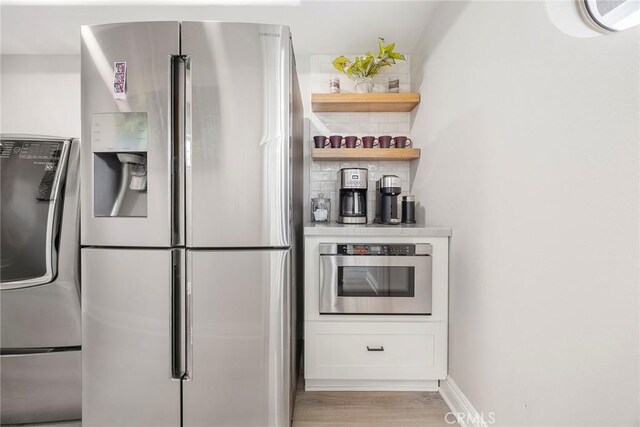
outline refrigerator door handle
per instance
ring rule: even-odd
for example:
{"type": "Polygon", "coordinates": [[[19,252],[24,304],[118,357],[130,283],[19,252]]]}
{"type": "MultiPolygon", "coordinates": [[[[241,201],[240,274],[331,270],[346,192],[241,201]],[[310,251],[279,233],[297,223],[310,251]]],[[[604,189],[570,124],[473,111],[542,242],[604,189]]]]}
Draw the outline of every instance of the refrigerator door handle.
{"type": "MultiPolygon", "coordinates": [[[[192,283],[190,277],[186,282],[186,293],[185,316],[185,334],[186,332],[185,341],[185,373],[183,377],[184,380],[189,380],[193,379],[193,309],[192,311],[193,306],[192,283]]],[[[191,264],[190,262],[189,271],[192,271],[191,264]]]]}
{"type": "Polygon", "coordinates": [[[186,302],[187,298],[185,270],[185,249],[172,249],[172,256],[171,302],[171,337],[172,345],[171,378],[178,380],[183,379],[187,373],[187,311],[186,302]]]}
{"type": "Polygon", "coordinates": [[[172,154],[171,182],[172,194],[172,245],[177,246],[185,246],[185,164],[187,129],[186,98],[186,74],[187,70],[185,56],[172,56],[171,61],[171,103],[172,133],[172,142],[171,146],[172,154]]]}

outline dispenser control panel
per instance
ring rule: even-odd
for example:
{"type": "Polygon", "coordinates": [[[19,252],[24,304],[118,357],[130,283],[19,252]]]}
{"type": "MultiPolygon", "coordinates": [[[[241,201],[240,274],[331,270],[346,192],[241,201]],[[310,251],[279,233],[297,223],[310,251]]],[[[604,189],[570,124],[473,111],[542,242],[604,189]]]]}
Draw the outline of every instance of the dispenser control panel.
{"type": "Polygon", "coordinates": [[[126,112],[124,113],[96,113],[92,115],[91,132],[91,143],[92,151],[96,153],[103,152],[142,152],[147,151],[147,112],[126,112]]]}

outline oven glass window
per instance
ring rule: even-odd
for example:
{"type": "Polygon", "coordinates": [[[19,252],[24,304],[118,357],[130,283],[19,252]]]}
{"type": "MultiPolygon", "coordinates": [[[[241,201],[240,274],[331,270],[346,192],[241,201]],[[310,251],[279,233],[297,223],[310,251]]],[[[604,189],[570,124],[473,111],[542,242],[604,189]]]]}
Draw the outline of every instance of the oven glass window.
{"type": "Polygon", "coordinates": [[[395,267],[353,266],[338,267],[338,296],[343,297],[415,297],[415,268],[407,266],[395,267]]]}

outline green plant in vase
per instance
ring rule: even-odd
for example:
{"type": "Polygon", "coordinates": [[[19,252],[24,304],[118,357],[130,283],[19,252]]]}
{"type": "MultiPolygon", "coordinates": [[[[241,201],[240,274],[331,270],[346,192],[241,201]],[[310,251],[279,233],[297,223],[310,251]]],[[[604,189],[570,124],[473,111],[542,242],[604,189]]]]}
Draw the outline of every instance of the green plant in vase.
{"type": "Polygon", "coordinates": [[[355,80],[355,88],[357,93],[367,93],[371,92],[373,85],[372,77],[376,75],[382,67],[389,66],[396,63],[396,60],[405,60],[404,55],[394,51],[395,43],[385,45],[384,38],[379,38],[379,52],[374,55],[370,51],[366,52],[364,56],[356,56],[353,61],[344,56],[339,56],[332,61],[333,66],[339,71],[345,74],[355,80]]]}

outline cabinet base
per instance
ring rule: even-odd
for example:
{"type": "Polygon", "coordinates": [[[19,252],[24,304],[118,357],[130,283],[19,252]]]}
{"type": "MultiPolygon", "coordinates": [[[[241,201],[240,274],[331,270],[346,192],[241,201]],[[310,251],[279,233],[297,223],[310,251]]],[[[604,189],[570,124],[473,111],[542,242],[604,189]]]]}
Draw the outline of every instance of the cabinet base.
{"type": "Polygon", "coordinates": [[[439,380],[338,380],[316,379],[305,379],[305,390],[308,391],[433,391],[435,392],[439,390],[439,380]]]}

